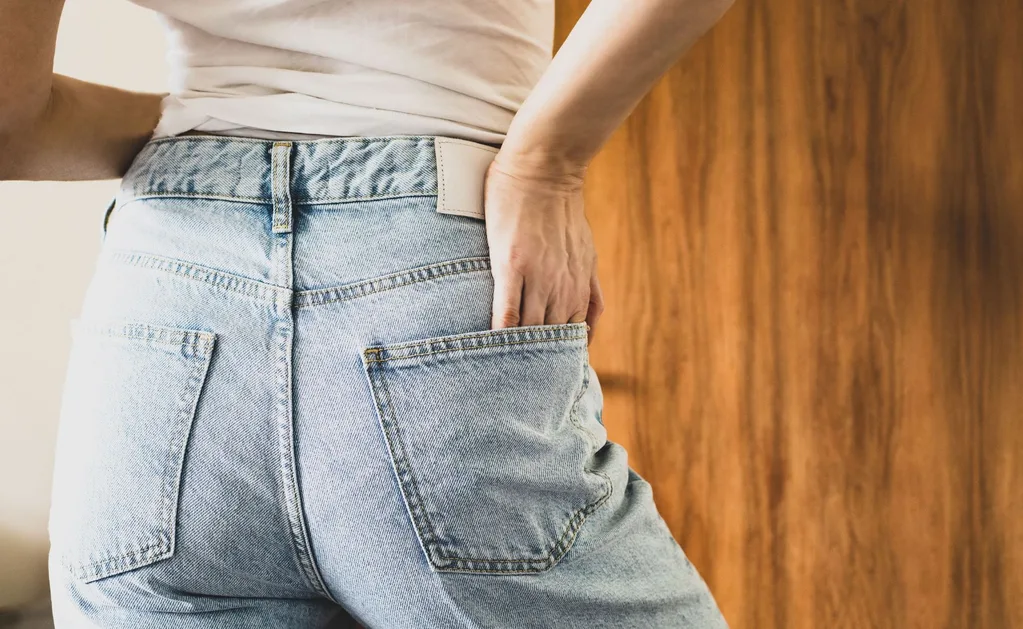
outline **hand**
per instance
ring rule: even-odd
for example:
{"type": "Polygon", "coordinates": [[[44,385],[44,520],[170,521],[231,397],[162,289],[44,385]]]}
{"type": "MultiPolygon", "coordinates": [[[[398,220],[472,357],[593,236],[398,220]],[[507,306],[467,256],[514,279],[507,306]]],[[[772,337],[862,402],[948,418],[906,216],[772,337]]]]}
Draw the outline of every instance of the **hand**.
{"type": "Polygon", "coordinates": [[[605,307],[597,275],[597,259],[590,227],[584,213],[582,189],[584,169],[543,168],[531,165],[516,164],[513,158],[505,158],[499,153],[488,169],[484,185],[484,200],[487,236],[495,285],[492,321],[493,328],[586,321],[589,325],[587,344],[591,343],[596,324],[605,307]]]}

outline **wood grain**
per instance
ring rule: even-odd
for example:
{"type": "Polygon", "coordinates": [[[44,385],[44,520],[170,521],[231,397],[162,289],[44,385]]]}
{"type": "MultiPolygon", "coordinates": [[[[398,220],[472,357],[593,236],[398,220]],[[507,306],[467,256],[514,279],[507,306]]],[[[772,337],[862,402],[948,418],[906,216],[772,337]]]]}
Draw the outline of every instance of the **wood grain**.
{"type": "MultiPolygon", "coordinates": [[[[586,203],[597,241],[607,308],[590,352],[605,391],[605,418],[611,437],[629,449],[631,465],[653,484],[662,514],[713,590],[732,628],[1023,628],[1023,94],[1023,2],[1006,0],[738,0],[724,20],[659,83],[590,168],[586,203]]],[[[584,9],[585,0],[558,2],[559,43],[584,9]]]]}

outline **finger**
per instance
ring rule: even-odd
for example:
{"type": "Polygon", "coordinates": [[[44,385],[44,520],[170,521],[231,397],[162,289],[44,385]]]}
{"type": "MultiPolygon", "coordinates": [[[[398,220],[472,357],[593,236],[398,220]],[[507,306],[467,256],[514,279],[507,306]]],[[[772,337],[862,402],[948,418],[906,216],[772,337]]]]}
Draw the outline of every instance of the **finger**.
{"type": "Polygon", "coordinates": [[[568,323],[577,323],[587,321],[588,312],[584,310],[579,310],[568,319],[568,323]]]}
{"type": "Polygon", "coordinates": [[[602,291],[595,267],[591,276],[589,305],[587,310],[586,319],[589,326],[587,344],[592,343],[597,323],[603,312],[604,308],[604,300],[602,291]]]}
{"type": "Polygon", "coordinates": [[[564,322],[573,323],[578,323],[586,321],[588,313],[590,294],[590,285],[588,282],[583,288],[583,292],[574,294],[570,300],[566,300],[567,307],[560,312],[568,313],[549,322],[560,323],[564,322]]]}
{"type": "Polygon", "coordinates": [[[522,301],[520,309],[521,313],[521,325],[540,325],[545,323],[550,292],[548,287],[536,279],[530,280],[526,278],[524,288],[522,301]]]}
{"type": "Polygon", "coordinates": [[[521,317],[520,311],[522,296],[523,278],[520,274],[510,271],[493,271],[494,281],[495,279],[492,313],[492,328],[495,329],[519,326],[521,317]]]}
{"type": "Polygon", "coordinates": [[[576,323],[584,321],[586,317],[589,297],[589,289],[587,284],[584,294],[580,295],[573,293],[563,296],[553,292],[548,298],[548,304],[544,322],[549,325],[569,323],[576,323]]]}

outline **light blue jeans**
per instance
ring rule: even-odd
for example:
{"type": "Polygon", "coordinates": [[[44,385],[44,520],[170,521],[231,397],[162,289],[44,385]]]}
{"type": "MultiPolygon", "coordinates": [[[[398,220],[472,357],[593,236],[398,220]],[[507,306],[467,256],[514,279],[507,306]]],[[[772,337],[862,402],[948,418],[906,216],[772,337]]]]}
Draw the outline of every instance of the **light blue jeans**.
{"type": "Polygon", "coordinates": [[[437,169],[432,136],[394,136],[285,142],[206,135],[150,140],[134,161],[102,226],[102,249],[80,313],[68,329],[73,340],[62,401],[49,526],[51,595],[58,629],[313,628],[353,617],[369,628],[718,628],[727,626],[704,582],[681,550],[655,507],[649,484],[628,467],[626,450],[609,440],[601,421],[602,391],[588,359],[584,322],[490,330],[492,286],[484,219],[437,213],[437,169]]]}

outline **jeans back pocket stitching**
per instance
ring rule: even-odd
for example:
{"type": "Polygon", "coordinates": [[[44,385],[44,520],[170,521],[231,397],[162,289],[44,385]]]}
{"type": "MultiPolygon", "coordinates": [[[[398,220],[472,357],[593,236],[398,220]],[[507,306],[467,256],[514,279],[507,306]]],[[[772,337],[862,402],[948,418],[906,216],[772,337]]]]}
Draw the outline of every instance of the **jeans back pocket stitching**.
{"type": "Polygon", "coordinates": [[[173,553],[176,530],[176,501],[184,461],[177,450],[186,448],[194,420],[194,414],[201,393],[202,383],[210,365],[215,337],[213,332],[176,330],[136,323],[126,323],[114,325],[105,324],[88,328],[88,332],[101,336],[126,338],[142,342],[184,347],[199,351],[193,355],[192,369],[181,392],[180,405],[175,425],[182,434],[175,435],[163,467],[163,486],[161,490],[161,528],[157,541],[138,547],[131,551],[101,558],[91,562],[75,561],[63,555],[59,561],[75,576],[81,579],[93,580],[119,573],[126,567],[139,562],[143,565],[169,557],[173,553]],[[167,334],[182,332],[180,344],[161,340],[167,334]],[[178,470],[174,475],[169,474],[175,459],[182,460],[178,470]],[[149,331],[146,336],[137,332],[149,331]]]}
{"type": "MultiPolygon", "coordinates": [[[[419,486],[411,467],[403,441],[400,435],[386,378],[381,364],[391,360],[414,358],[439,352],[428,352],[420,354],[406,354],[369,360],[368,354],[377,354],[384,348],[368,348],[364,354],[372,385],[379,386],[385,396],[387,410],[382,409],[379,401],[374,397],[381,425],[399,482],[399,486],[430,563],[439,569],[470,573],[542,572],[557,563],[571,547],[588,515],[601,506],[612,494],[613,484],[607,474],[585,467],[585,472],[601,477],[605,488],[603,493],[589,503],[576,510],[565,524],[562,532],[543,557],[514,559],[476,558],[448,554],[437,538],[434,527],[428,516],[419,486]],[[493,565],[500,564],[527,565],[531,568],[495,567],[484,569],[465,567],[473,564],[493,565]],[[457,568],[437,565],[432,558],[434,554],[453,563],[457,568]],[[411,484],[412,492],[405,492],[406,483],[411,484]],[[398,449],[393,446],[392,441],[397,443],[398,449]]],[[[578,339],[586,336],[544,336],[530,340],[495,343],[485,343],[443,351],[468,350],[531,342],[537,343],[578,339]]],[[[583,381],[570,409],[570,420],[578,429],[583,430],[577,419],[577,407],[589,384],[588,370],[584,372],[583,381]]],[[[593,443],[587,436],[586,443],[593,443]]]]}
{"type": "MultiPolygon", "coordinates": [[[[393,404],[385,376],[380,369],[373,368],[373,375],[384,393],[386,411],[382,410],[379,402],[377,402],[378,415],[391,456],[393,466],[398,477],[399,486],[408,506],[410,515],[420,533],[424,533],[422,543],[434,549],[439,545],[433,526],[425,509],[425,504],[411,468],[404,441],[398,433],[398,424],[394,417],[393,404]],[[413,491],[407,493],[405,489],[406,483],[410,484],[413,491]],[[424,531],[420,521],[426,522],[426,531],[424,531]],[[402,451],[396,452],[397,447],[402,451]],[[410,497],[408,493],[415,494],[410,497]]],[[[429,548],[424,548],[429,556],[429,548]]]]}
{"type": "Polygon", "coordinates": [[[540,343],[560,341],[569,341],[585,339],[587,335],[572,332],[587,324],[581,323],[559,324],[555,326],[504,328],[459,334],[424,340],[370,347],[364,350],[364,355],[373,355],[379,358],[368,359],[372,362],[382,362],[414,358],[442,352],[488,348],[527,343],[540,343]]]}
{"type": "MultiPolygon", "coordinates": [[[[578,411],[579,402],[588,390],[590,385],[590,375],[589,362],[588,359],[584,361],[583,371],[584,375],[584,385],[573,405],[571,418],[575,426],[585,435],[587,440],[596,452],[603,444],[596,442],[593,438],[593,433],[585,428],[581,423],[578,411]]],[[[590,472],[604,476],[610,484],[610,478],[598,471],[590,469],[590,472]]],[[[603,427],[603,423],[600,420],[600,415],[603,409],[597,410],[597,420],[603,427]]]]}

